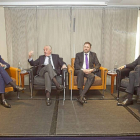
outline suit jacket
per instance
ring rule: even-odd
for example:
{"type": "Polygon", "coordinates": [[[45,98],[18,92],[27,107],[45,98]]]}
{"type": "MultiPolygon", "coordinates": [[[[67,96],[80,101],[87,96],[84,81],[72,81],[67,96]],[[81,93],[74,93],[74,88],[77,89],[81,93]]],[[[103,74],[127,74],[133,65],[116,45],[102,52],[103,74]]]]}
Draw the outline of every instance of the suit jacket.
{"type": "MultiPolygon", "coordinates": [[[[61,71],[60,69],[64,63],[65,64],[67,63],[63,62],[62,58],[60,58],[58,54],[52,54],[51,53],[53,62],[56,72],[56,73],[60,75],[61,71]]],[[[37,60],[33,61],[34,60],[29,61],[28,59],[28,63],[29,62],[31,66],[38,66],[37,73],[38,74],[41,69],[43,66],[42,66],[44,63],[46,56],[44,55],[43,55],[39,56],[39,58],[37,60]]]]}
{"type": "Polygon", "coordinates": [[[9,68],[11,66],[1,58],[1,54],[0,56],[0,63],[4,64],[5,66],[6,64],[6,68],[9,68]]]}
{"type": "MultiPolygon", "coordinates": [[[[101,65],[98,60],[97,55],[96,57],[96,53],[92,52],[90,52],[89,55],[89,68],[91,69],[95,68],[96,70],[97,71],[98,71],[101,65]]],[[[84,61],[84,52],[79,52],[81,53],[77,53],[76,56],[74,66],[75,70],[79,70],[82,69],[84,61]]]]}
{"type": "Polygon", "coordinates": [[[126,68],[130,68],[134,69],[137,65],[140,65],[140,54],[139,56],[136,60],[131,63],[126,65],[126,68]]]}

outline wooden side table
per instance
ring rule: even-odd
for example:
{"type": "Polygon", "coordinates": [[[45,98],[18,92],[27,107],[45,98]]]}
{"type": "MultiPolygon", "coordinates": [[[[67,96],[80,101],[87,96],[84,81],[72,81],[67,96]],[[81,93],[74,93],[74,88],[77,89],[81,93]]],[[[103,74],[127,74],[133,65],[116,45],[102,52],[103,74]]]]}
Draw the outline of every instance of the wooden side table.
{"type": "Polygon", "coordinates": [[[114,80],[117,75],[117,73],[107,73],[107,75],[111,76],[111,94],[113,94],[114,90],[114,80]]]}
{"type": "Polygon", "coordinates": [[[30,73],[26,72],[24,73],[20,73],[21,78],[21,82],[23,89],[24,87],[24,76],[30,73]]]}

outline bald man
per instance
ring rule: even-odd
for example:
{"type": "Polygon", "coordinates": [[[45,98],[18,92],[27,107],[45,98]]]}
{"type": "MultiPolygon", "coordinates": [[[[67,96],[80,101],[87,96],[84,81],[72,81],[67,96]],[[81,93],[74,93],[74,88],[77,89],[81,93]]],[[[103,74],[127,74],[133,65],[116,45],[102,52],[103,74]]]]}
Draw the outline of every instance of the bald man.
{"type": "Polygon", "coordinates": [[[37,60],[33,61],[32,57],[33,51],[30,51],[29,53],[29,57],[28,62],[29,62],[31,66],[38,66],[37,73],[40,76],[44,77],[45,81],[45,88],[46,98],[46,102],[47,106],[50,106],[51,104],[50,94],[51,92],[51,88],[52,80],[56,86],[58,90],[63,90],[64,87],[59,84],[56,79],[56,75],[60,75],[60,66],[61,68],[61,69],[66,68],[67,68],[66,63],[62,61],[62,58],[61,60],[58,54],[52,54],[52,47],[50,45],[46,45],[44,48],[44,55],[39,56],[39,58],[37,60]]]}

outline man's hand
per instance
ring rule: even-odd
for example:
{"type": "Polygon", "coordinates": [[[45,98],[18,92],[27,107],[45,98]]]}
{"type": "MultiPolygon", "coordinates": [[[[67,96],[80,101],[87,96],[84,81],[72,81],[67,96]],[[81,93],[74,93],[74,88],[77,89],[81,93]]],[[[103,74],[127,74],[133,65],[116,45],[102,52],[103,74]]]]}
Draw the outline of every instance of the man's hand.
{"type": "Polygon", "coordinates": [[[5,65],[1,63],[0,62],[0,66],[4,68],[7,66],[5,65]]]}
{"type": "Polygon", "coordinates": [[[122,66],[117,69],[121,69],[120,70],[126,67],[124,66],[122,66]]]}
{"type": "Polygon", "coordinates": [[[93,72],[95,70],[93,69],[83,69],[83,71],[85,74],[89,74],[93,72]]]}
{"type": "Polygon", "coordinates": [[[67,67],[64,63],[63,66],[62,65],[61,70],[65,68],[67,68],[67,67]]]}
{"type": "Polygon", "coordinates": [[[33,53],[33,51],[30,51],[28,55],[29,55],[29,59],[32,57],[33,53]]]}

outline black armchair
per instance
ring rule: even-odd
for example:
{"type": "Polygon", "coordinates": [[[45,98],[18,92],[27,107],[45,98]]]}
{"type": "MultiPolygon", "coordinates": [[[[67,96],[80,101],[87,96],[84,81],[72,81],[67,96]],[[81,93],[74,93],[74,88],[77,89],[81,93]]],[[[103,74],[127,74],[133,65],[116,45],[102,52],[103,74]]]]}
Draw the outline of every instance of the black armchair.
{"type": "MultiPolygon", "coordinates": [[[[33,67],[32,67],[28,70],[29,74],[29,86],[31,94],[31,99],[33,96],[33,91],[34,89],[38,90],[42,90],[45,89],[45,81],[43,80],[46,80],[42,77],[38,75],[37,74],[37,68],[39,67],[35,66],[33,67]]],[[[59,83],[59,84],[64,86],[64,91],[63,91],[64,93],[63,100],[65,100],[66,86],[66,76],[67,70],[66,68],[62,70],[61,71],[61,75],[57,76],[56,77],[56,78],[59,83]]],[[[54,83],[52,81],[52,89],[56,89],[56,87],[54,83]]]]}
{"type": "MultiPolygon", "coordinates": [[[[119,95],[120,91],[125,91],[127,86],[128,86],[129,82],[129,72],[133,70],[134,69],[126,68],[119,70],[117,69],[116,73],[117,71],[117,83],[118,95],[117,99],[119,99],[119,95]]],[[[138,94],[138,92],[140,89],[140,87],[135,87],[135,89],[134,94],[138,94]]]]}

